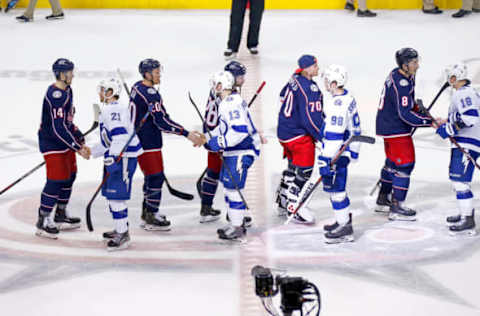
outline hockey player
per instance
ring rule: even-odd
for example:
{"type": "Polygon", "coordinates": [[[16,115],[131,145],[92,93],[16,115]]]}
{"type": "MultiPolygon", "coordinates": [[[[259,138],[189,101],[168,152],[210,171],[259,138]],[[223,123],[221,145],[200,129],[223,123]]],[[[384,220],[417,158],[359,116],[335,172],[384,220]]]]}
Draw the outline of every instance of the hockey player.
{"type": "Polygon", "coordinates": [[[145,59],[140,62],[139,67],[139,71],[144,79],[135,83],[131,91],[130,100],[134,109],[135,127],[138,126],[142,118],[146,113],[151,104],[153,108],[152,113],[148,118],[140,130],[137,135],[144,150],[144,153],[138,157],[138,162],[145,177],[143,189],[144,193],[144,197],[142,209],[142,227],[146,230],[170,230],[170,221],[167,220],[166,216],[159,213],[159,207],[161,200],[161,191],[164,180],[162,151],[162,132],[171,133],[187,137],[195,146],[200,146],[205,143],[205,139],[204,135],[197,132],[189,132],[179,124],[171,120],[165,109],[161,95],[154,86],[160,84],[161,70],[162,68],[158,60],[153,59],[145,59]]]}
{"type": "Polygon", "coordinates": [[[325,129],[321,154],[318,158],[318,164],[324,187],[324,191],[330,193],[330,198],[336,221],[334,224],[324,226],[326,243],[332,243],[349,242],[354,240],[352,224],[352,218],[349,208],[350,202],[346,192],[347,173],[347,169],[350,162],[356,162],[359,155],[360,143],[351,143],[332,168],[330,163],[345,142],[352,136],[361,134],[360,122],[355,99],[345,87],[347,80],[347,71],[343,66],[335,65],[331,65],[324,71],[324,77],[326,90],[331,94],[331,98],[326,98],[324,110],[325,116],[325,129]]]}
{"type": "Polygon", "coordinates": [[[98,91],[101,103],[105,104],[102,110],[100,117],[100,143],[91,148],[93,157],[104,156],[104,170],[110,174],[102,188],[102,195],[108,200],[108,206],[114,220],[115,226],[113,231],[106,232],[102,235],[107,241],[107,249],[111,251],[123,249],[128,247],[130,240],[128,228],[128,211],[127,202],[130,198],[132,180],[137,164],[137,156],[144,153],[137,136],[134,136],[122,154],[122,159],[118,162],[116,162],[119,155],[131,137],[134,132],[134,123],[131,116],[131,109],[126,104],[119,102],[121,90],[121,83],[116,79],[102,80],[98,86],[98,91]]]}
{"type": "Polygon", "coordinates": [[[376,212],[389,212],[389,219],[412,221],[416,219],[416,212],[403,206],[409,188],[410,176],[415,164],[415,152],[411,134],[413,127],[423,127],[432,125],[432,120],[418,111],[415,101],[415,75],[419,67],[419,57],[417,51],[411,48],[402,48],[396,52],[395,56],[398,67],[389,74],[384,85],[376,118],[376,135],[383,137],[386,156],[385,166],[381,169],[381,188],[377,200],[376,212]],[[388,199],[393,190],[392,199],[388,199]]]}
{"type": "MultiPolygon", "coordinates": [[[[323,96],[313,77],[317,76],[319,68],[315,57],[311,55],[302,55],[298,61],[299,67],[281,91],[280,96],[281,106],[278,119],[277,135],[284,150],[284,155],[288,160],[288,168],[283,172],[276,199],[280,216],[287,214],[287,208],[291,213],[295,209],[294,205],[299,202],[299,193],[311,175],[315,157],[315,146],[314,142],[322,139],[324,121],[322,112],[323,102],[323,96]]],[[[304,206],[293,218],[296,223],[311,224],[315,221],[311,212],[304,206]]]]}
{"type": "MultiPolygon", "coordinates": [[[[447,80],[454,90],[451,99],[449,110],[448,120],[437,129],[436,133],[444,139],[453,136],[460,146],[467,150],[471,157],[476,160],[480,155],[480,95],[472,86],[467,74],[467,67],[463,62],[447,67],[446,72],[447,80]]],[[[447,217],[447,223],[450,225],[449,230],[452,235],[467,233],[471,235],[476,235],[475,228],[473,201],[473,196],[470,187],[475,166],[459,149],[452,144],[450,165],[449,168],[449,177],[452,182],[456,195],[458,208],[457,214],[447,217]]]]}
{"type": "Polygon", "coordinates": [[[73,95],[71,87],[73,76],[74,65],[69,59],[61,58],[55,61],[52,67],[56,82],[49,86],[43,102],[42,116],[40,128],[38,134],[40,150],[44,157],[46,164],[47,180],[42,192],[40,206],[38,213],[37,230],[36,235],[49,238],[56,239],[60,229],[71,229],[80,227],[80,218],[70,216],[66,209],[71,193],[77,170],[75,153],[80,154],[84,159],[89,159],[90,153],[90,148],[84,145],[84,139],[82,134],[73,122],[75,110],[73,104],[73,95]],[[56,204],[54,220],[50,215],[56,204]]]}
{"type": "Polygon", "coordinates": [[[230,222],[226,227],[218,229],[217,232],[220,239],[235,240],[242,240],[246,234],[246,230],[244,224],[244,218],[246,206],[240,195],[239,191],[244,188],[249,167],[253,164],[255,158],[259,155],[260,138],[253,123],[249,114],[247,104],[234,89],[234,78],[230,72],[224,71],[214,75],[212,82],[214,86],[215,91],[219,94],[222,101],[219,106],[219,125],[211,132],[212,136],[207,143],[211,150],[216,152],[223,151],[223,162],[220,177],[224,187],[225,195],[225,200],[228,205],[228,214],[230,222]]]}
{"type": "MultiPolygon", "coordinates": [[[[201,182],[201,200],[200,223],[215,221],[219,219],[221,211],[212,208],[213,201],[217,188],[222,164],[221,153],[212,151],[206,146],[208,153],[208,158],[207,171],[201,182]]],[[[219,111],[219,105],[221,101],[220,96],[216,94],[215,88],[212,84],[205,113],[205,120],[204,133],[207,129],[210,131],[214,130],[218,125],[219,111]]],[[[230,72],[234,78],[234,88],[239,94],[244,81],[244,77],[246,73],[246,69],[244,65],[236,61],[231,61],[224,67],[224,71],[230,72]]],[[[251,226],[251,217],[246,217],[246,224],[251,226]]]]}

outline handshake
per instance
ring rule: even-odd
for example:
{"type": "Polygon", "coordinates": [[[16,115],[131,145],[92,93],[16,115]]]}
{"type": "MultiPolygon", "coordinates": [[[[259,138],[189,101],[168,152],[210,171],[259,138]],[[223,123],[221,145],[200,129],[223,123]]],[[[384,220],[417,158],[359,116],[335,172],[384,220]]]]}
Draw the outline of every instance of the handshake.
{"type": "Polygon", "coordinates": [[[189,134],[187,136],[188,139],[193,143],[194,147],[199,147],[203,145],[207,142],[206,136],[204,134],[197,131],[192,131],[194,132],[189,132],[189,134]]]}

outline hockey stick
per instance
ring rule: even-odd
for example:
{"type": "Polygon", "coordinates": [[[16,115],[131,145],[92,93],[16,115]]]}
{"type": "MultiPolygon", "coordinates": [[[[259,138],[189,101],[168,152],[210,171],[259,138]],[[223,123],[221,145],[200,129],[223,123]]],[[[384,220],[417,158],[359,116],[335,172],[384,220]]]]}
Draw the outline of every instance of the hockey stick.
{"type": "MultiPolygon", "coordinates": [[[[164,172],[164,176],[165,182],[170,193],[172,195],[184,200],[193,200],[194,196],[191,194],[182,192],[175,189],[170,185],[165,173],[164,172]]],[[[120,69],[117,69],[117,72],[121,80],[125,90],[129,98],[130,90],[127,85],[121,72],[120,69]]]]}
{"type": "MultiPolygon", "coordinates": [[[[9,185],[1,191],[0,190],[0,195],[2,194],[27,177],[43,166],[46,162],[44,160],[43,162],[39,164],[35,167],[23,175],[18,179],[9,185]]],[[[99,124],[99,119],[100,109],[98,105],[99,104],[93,104],[94,116],[94,121],[92,124],[91,128],[84,133],[83,136],[87,136],[89,134],[97,128],[99,124]]]]}
{"type": "MultiPolygon", "coordinates": [[[[445,82],[443,86],[440,89],[437,94],[432,101],[427,110],[430,111],[433,106],[436,102],[437,100],[443,92],[445,90],[449,87],[449,83],[447,82],[445,82]]],[[[374,194],[378,187],[379,189],[381,181],[380,179],[379,179],[374,186],[369,194],[371,196],[374,194]]],[[[411,134],[412,137],[417,129],[417,127],[415,127],[411,134]]]]}
{"type": "MultiPolygon", "coordinates": [[[[102,181],[87,205],[86,210],[86,221],[88,230],[91,232],[93,231],[93,227],[91,217],[91,207],[93,202],[107,180],[110,175],[111,174],[106,170],[102,181]]],[[[119,163],[122,158],[124,153],[127,149],[129,145],[146,121],[151,112],[153,108],[152,106],[149,106],[147,113],[143,116],[138,126],[132,134],[122,149],[118,157],[114,163],[119,163]]]]}
{"type": "MultiPolygon", "coordinates": [[[[453,136],[449,136],[449,140],[464,154],[467,158],[468,159],[474,164],[477,169],[480,169],[480,166],[472,156],[455,140],[453,136]]],[[[435,120],[427,108],[424,108],[423,104],[422,104],[421,100],[418,100],[419,106],[433,122],[435,120]]]]}
{"type": "MultiPolygon", "coordinates": [[[[196,183],[196,186],[198,194],[202,199],[201,188],[201,183],[207,171],[208,167],[207,166],[201,175],[198,179],[196,183]]],[[[253,103],[262,90],[266,83],[266,81],[263,81],[252,98],[248,104],[249,109],[250,107],[253,103]]]]}
{"type": "Polygon", "coordinates": [[[20,0],[10,0],[8,3],[6,8],[5,9],[5,13],[6,13],[10,10],[14,8],[15,8],[15,7],[19,1],[20,0]]]}
{"type": "MultiPolygon", "coordinates": [[[[242,200],[242,201],[245,205],[247,210],[249,209],[248,205],[234,178],[229,166],[225,164],[224,164],[224,160],[222,156],[219,157],[222,161],[222,165],[224,165],[229,177],[232,181],[233,185],[234,185],[236,190],[239,194],[242,200]]],[[[205,121],[198,108],[196,104],[192,98],[190,92],[188,92],[188,94],[190,101],[194,107],[197,113],[202,121],[202,124],[205,124],[205,121]]],[[[212,137],[212,136],[209,130],[207,128],[207,132],[210,137],[212,137]]]]}
{"type": "MultiPolygon", "coordinates": [[[[330,164],[331,167],[336,163],[343,153],[348,147],[350,143],[354,142],[358,142],[371,144],[375,144],[375,138],[361,135],[360,135],[350,137],[348,141],[343,144],[343,145],[332,160],[330,164]]],[[[283,225],[287,225],[293,217],[300,209],[305,203],[323,179],[321,175],[312,187],[307,189],[302,200],[294,211],[290,213],[287,219],[283,225]]]]}

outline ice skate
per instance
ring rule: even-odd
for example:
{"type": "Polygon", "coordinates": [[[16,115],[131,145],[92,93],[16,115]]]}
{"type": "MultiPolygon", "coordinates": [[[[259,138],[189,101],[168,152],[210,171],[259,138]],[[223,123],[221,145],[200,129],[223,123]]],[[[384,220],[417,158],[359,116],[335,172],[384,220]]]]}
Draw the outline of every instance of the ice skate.
{"type": "Polygon", "coordinates": [[[325,236],[325,243],[330,244],[352,242],[354,241],[354,237],[353,230],[351,223],[349,222],[344,225],[340,225],[336,228],[331,231],[327,231],[324,236],[325,236]]]}
{"type": "Polygon", "coordinates": [[[66,210],[62,210],[57,207],[55,212],[54,221],[57,226],[58,230],[70,230],[80,228],[81,219],[77,217],[73,217],[67,216],[66,210]]]}
{"type": "Polygon", "coordinates": [[[145,222],[142,227],[144,229],[147,231],[168,231],[171,229],[170,226],[171,222],[167,219],[165,215],[159,215],[158,218],[154,215],[156,214],[152,212],[146,212],[145,218],[145,222]]]}
{"type": "MultiPolygon", "coordinates": [[[[323,226],[324,231],[329,232],[330,232],[336,229],[340,226],[338,222],[336,220],[335,223],[331,224],[327,224],[323,226]]],[[[352,225],[352,215],[353,214],[349,213],[349,219],[348,224],[352,225]]]]}
{"type": "Polygon", "coordinates": [[[416,219],[416,211],[413,210],[402,206],[400,204],[398,201],[393,200],[391,205],[390,207],[389,220],[408,221],[415,221],[416,219]]]}
{"type": "Polygon", "coordinates": [[[203,205],[201,206],[200,215],[200,223],[204,223],[216,221],[220,218],[221,211],[216,209],[213,209],[211,205],[203,205]]]}
{"type": "Polygon", "coordinates": [[[49,213],[39,210],[38,219],[36,224],[37,230],[35,234],[40,237],[43,237],[53,239],[57,239],[58,237],[59,231],[55,224],[51,219],[49,213]]]}
{"type": "Polygon", "coordinates": [[[376,201],[375,212],[387,214],[389,213],[391,204],[392,204],[388,194],[379,193],[379,194],[376,201]]]}
{"type": "Polygon", "coordinates": [[[246,242],[246,231],[245,227],[241,226],[234,226],[230,224],[226,226],[217,230],[218,237],[223,240],[227,240],[229,241],[242,243],[246,242]]]}
{"type": "Polygon", "coordinates": [[[125,249],[130,245],[130,239],[129,232],[127,231],[123,233],[115,233],[112,239],[109,240],[107,244],[107,250],[110,251],[115,251],[125,249]]]}
{"type": "Polygon", "coordinates": [[[458,224],[461,220],[461,215],[459,214],[457,215],[452,215],[447,217],[446,219],[447,225],[448,227],[452,225],[458,224]]]}
{"type": "Polygon", "coordinates": [[[449,227],[449,231],[450,235],[454,236],[461,235],[467,235],[472,236],[476,235],[475,224],[474,215],[474,211],[472,211],[472,215],[470,216],[461,216],[461,218],[459,222],[449,227]]]}

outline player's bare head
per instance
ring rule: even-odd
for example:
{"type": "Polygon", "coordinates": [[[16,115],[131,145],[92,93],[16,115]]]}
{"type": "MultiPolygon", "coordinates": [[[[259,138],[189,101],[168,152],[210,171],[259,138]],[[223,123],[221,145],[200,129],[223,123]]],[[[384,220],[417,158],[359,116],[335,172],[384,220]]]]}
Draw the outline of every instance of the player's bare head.
{"type": "Polygon", "coordinates": [[[54,74],[57,81],[62,81],[66,85],[70,85],[73,79],[74,74],[73,76],[74,65],[71,61],[65,58],[60,58],[56,60],[52,66],[52,70],[54,74]]]}
{"type": "Polygon", "coordinates": [[[319,69],[316,57],[312,55],[303,55],[299,58],[298,63],[299,67],[296,72],[299,73],[310,79],[316,76],[318,76],[319,69]]]}
{"type": "Polygon", "coordinates": [[[113,78],[105,80],[103,80],[99,83],[97,87],[97,91],[99,95],[100,101],[108,103],[119,99],[122,88],[121,84],[120,83],[117,79],[113,78]]]}
{"type": "Polygon", "coordinates": [[[229,94],[232,90],[234,85],[234,78],[232,74],[228,71],[221,71],[214,74],[211,79],[210,82],[212,88],[215,92],[216,95],[220,95],[225,92],[229,94]]]}
{"type": "Polygon", "coordinates": [[[449,66],[445,68],[446,79],[450,85],[456,88],[457,85],[463,81],[467,81],[468,79],[468,72],[467,67],[464,63],[460,62],[449,66]]]}
{"type": "Polygon", "coordinates": [[[246,68],[244,65],[237,61],[231,61],[224,67],[224,71],[226,71],[230,72],[233,76],[235,80],[234,85],[238,87],[240,87],[244,84],[245,80],[246,68]]]}
{"type": "Polygon", "coordinates": [[[325,87],[329,92],[334,93],[336,89],[343,89],[346,83],[348,78],[347,71],[345,67],[340,65],[330,65],[324,70],[323,75],[325,82],[325,87]]]}
{"type": "Polygon", "coordinates": [[[161,74],[163,69],[163,68],[158,60],[153,59],[149,58],[149,59],[142,60],[139,65],[139,71],[143,78],[148,81],[152,83],[152,85],[156,85],[160,83],[161,74]]]}
{"type": "Polygon", "coordinates": [[[410,76],[415,75],[419,67],[419,58],[420,58],[418,53],[415,49],[406,47],[408,48],[403,48],[397,51],[395,55],[397,65],[405,73],[410,76]]]}

